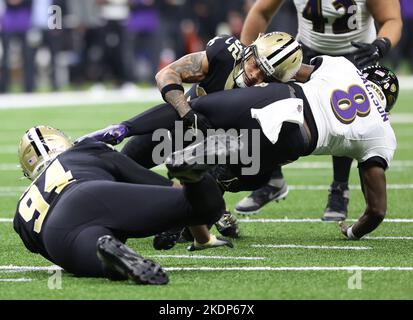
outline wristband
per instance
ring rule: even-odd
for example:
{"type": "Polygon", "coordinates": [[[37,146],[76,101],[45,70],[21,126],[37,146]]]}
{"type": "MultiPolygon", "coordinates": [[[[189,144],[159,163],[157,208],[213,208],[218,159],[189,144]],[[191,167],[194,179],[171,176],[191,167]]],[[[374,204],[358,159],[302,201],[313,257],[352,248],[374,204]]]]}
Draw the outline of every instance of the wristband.
{"type": "Polygon", "coordinates": [[[377,38],[373,43],[379,50],[380,57],[382,58],[390,51],[391,47],[391,42],[388,38],[384,37],[379,37],[381,38],[377,38]]]}
{"type": "Polygon", "coordinates": [[[352,230],[352,229],[354,225],[350,226],[347,230],[347,238],[351,240],[359,240],[359,238],[355,236],[352,230]]]}
{"type": "Polygon", "coordinates": [[[163,100],[168,103],[168,102],[165,97],[168,92],[174,90],[179,90],[183,92],[185,91],[182,85],[178,84],[168,84],[162,88],[161,93],[163,100]]]}

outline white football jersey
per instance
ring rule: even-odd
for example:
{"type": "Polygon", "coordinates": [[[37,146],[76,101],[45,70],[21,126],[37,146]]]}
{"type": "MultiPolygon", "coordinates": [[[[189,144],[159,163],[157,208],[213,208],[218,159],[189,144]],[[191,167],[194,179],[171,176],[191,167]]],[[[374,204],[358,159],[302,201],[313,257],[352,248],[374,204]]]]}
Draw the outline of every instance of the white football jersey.
{"type": "Polygon", "coordinates": [[[315,59],[322,59],[322,63],[313,73],[308,82],[299,84],[302,88],[311,108],[318,131],[318,142],[313,154],[330,154],[336,156],[345,156],[356,159],[359,163],[375,156],[383,158],[389,166],[396,148],[396,140],[394,132],[390,124],[390,117],[385,111],[385,103],[377,97],[375,92],[359,70],[350,62],[342,57],[321,56],[315,59]]]}
{"type": "Polygon", "coordinates": [[[298,21],[298,32],[297,39],[311,49],[321,53],[332,55],[342,55],[352,53],[357,49],[351,45],[351,41],[372,43],[376,37],[376,31],[373,18],[369,12],[366,5],[366,0],[353,0],[347,1],[325,0],[294,0],[297,11],[298,21]]]}

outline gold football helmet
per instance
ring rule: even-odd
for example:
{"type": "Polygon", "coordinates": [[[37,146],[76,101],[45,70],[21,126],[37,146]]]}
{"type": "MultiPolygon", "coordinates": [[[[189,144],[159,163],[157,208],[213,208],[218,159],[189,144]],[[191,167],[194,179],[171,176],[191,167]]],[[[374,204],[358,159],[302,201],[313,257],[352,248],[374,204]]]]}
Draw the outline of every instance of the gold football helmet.
{"type": "Polygon", "coordinates": [[[280,32],[270,32],[272,33],[260,34],[258,37],[252,44],[244,49],[243,58],[243,62],[252,55],[260,69],[263,71],[266,77],[265,81],[268,82],[274,81],[286,82],[291,80],[295,75],[301,66],[303,58],[303,53],[301,45],[290,35],[288,33],[280,32]]]}
{"type": "Polygon", "coordinates": [[[73,146],[73,144],[67,136],[60,130],[47,126],[41,125],[29,129],[23,136],[20,141],[18,152],[19,160],[22,169],[25,176],[31,180],[36,179],[56,156],[73,146]]]}

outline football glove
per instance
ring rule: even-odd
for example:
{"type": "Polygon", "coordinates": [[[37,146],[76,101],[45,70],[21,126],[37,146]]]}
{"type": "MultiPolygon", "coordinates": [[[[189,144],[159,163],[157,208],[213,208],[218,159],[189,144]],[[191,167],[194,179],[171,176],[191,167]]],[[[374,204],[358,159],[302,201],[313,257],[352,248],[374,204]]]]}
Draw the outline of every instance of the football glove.
{"type": "Polygon", "coordinates": [[[153,245],[154,249],[159,250],[169,250],[173,248],[176,244],[180,238],[183,231],[183,228],[180,229],[170,230],[155,235],[153,241],[153,245]]]}
{"type": "Polygon", "coordinates": [[[120,143],[128,136],[129,130],[127,126],[122,124],[117,124],[115,125],[111,125],[103,129],[93,132],[82,137],[76,140],[76,143],[78,143],[86,139],[86,138],[90,138],[106,143],[113,145],[116,145],[120,143]]]}
{"type": "Polygon", "coordinates": [[[364,68],[371,65],[375,64],[389,52],[391,47],[391,43],[389,39],[385,38],[378,38],[371,43],[356,42],[352,41],[351,44],[358,49],[354,53],[354,59],[357,66],[360,69],[364,68]]]}
{"type": "Polygon", "coordinates": [[[233,248],[233,244],[230,241],[223,238],[217,237],[216,236],[211,234],[210,239],[207,243],[203,244],[198,243],[196,240],[189,246],[187,248],[188,251],[194,251],[201,250],[218,247],[226,246],[232,248],[233,248]]]}
{"type": "Polygon", "coordinates": [[[195,135],[197,134],[197,130],[200,130],[205,136],[207,133],[207,129],[213,128],[212,127],[212,126],[206,117],[199,113],[197,113],[192,110],[189,111],[189,112],[185,114],[182,118],[185,131],[186,130],[191,129],[193,130],[195,135]]]}

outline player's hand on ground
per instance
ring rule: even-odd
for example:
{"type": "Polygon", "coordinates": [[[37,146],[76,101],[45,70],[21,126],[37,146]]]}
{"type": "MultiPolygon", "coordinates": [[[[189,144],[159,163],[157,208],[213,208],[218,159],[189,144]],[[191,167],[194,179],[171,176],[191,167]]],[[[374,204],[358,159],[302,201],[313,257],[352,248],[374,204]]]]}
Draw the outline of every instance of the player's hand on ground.
{"type": "Polygon", "coordinates": [[[347,238],[348,238],[347,235],[347,231],[349,227],[349,226],[344,223],[345,222],[340,221],[338,224],[340,228],[341,233],[347,238]]]}
{"type": "Polygon", "coordinates": [[[128,134],[129,130],[126,125],[120,124],[114,124],[116,125],[111,125],[105,128],[91,133],[83,136],[76,140],[76,144],[88,138],[96,139],[96,140],[113,145],[116,145],[122,142],[128,134]]]}
{"type": "Polygon", "coordinates": [[[192,129],[196,135],[196,130],[200,130],[205,136],[208,128],[209,129],[213,127],[205,116],[192,110],[189,111],[189,112],[185,114],[182,118],[185,130],[192,129]]]}
{"type": "Polygon", "coordinates": [[[226,239],[219,237],[215,237],[217,236],[210,234],[210,239],[207,243],[203,244],[198,243],[196,240],[187,248],[190,251],[194,251],[201,250],[218,247],[226,246],[232,248],[233,248],[233,246],[232,242],[226,239]]]}

